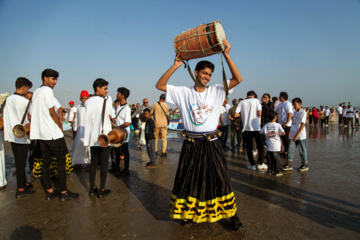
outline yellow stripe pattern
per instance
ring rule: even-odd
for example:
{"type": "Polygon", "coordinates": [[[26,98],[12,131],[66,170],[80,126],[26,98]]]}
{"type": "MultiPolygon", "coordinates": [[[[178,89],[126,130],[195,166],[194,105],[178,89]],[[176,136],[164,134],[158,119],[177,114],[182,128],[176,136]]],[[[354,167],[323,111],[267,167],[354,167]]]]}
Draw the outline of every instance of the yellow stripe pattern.
{"type": "Polygon", "coordinates": [[[214,199],[205,201],[200,201],[193,197],[189,196],[185,199],[179,199],[176,195],[172,194],[171,198],[170,209],[170,217],[173,219],[180,219],[190,221],[197,223],[208,222],[212,223],[217,221],[223,218],[230,218],[236,214],[237,208],[234,193],[232,192],[227,195],[222,197],[218,197],[214,199]]]}
{"type": "MultiPolygon", "coordinates": [[[[42,168],[43,162],[42,158],[34,158],[33,171],[33,176],[36,178],[38,178],[42,176],[43,175],[42,168]]],[[[58,166],[57,161],[55,157],[54,156],[50,165],[50,176],[53,177],[58,175],[58,166]]],[[[72,161],[70,157],[69,153],[65,155],[66,161],[66,174],[68,174],[72,171],[73,171],[72,161]]]]}

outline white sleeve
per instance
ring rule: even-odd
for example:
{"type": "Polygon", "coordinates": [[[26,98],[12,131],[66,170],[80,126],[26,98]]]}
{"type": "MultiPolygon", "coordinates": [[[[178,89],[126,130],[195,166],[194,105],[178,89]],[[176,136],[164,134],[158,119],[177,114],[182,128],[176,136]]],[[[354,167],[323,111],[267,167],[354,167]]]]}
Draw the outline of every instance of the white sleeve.
{"type": "Polygon", "coordinates": [[[184,88],[185,87],[180,87],[171,85],[167,85],[166,98],[166,102],[172,103],[173,104],[177,106],[181,105],[180,104],[181,98],[182,88],[184,88]]]}
{"type": "Polygon", "coordinates": [[[129,107],[125,107],[124,111],[125,109],[125,117],[124,122],[127,123],[131,123],[131,109],[129,107]]]}
{"type": "Polygon", "coordinates": [[[287,102],[286,107],[286,112],[287,114],[292,113],[293,113],[293,108],[290,102],[287,102]]]}
{"type": "Polygon", "coordinates": [[[44,96],[45,94],[45,98],[44,100],[47,107],[49,109],[55,106],[55,98],[51,89],[49,89],[45,92],[44,96]]]}
{"type": "Polygon", "coordinates": [[[302,114],[301,119],[301,123],[305,123],[306,125],[307,116],[305,111],[303,111],[302,114]]]}
{"type": "Polygon", "coordinates": [[[240,113],[241,109],[241,102],[239,102],[235,110],[235,113],[240,113]]]}

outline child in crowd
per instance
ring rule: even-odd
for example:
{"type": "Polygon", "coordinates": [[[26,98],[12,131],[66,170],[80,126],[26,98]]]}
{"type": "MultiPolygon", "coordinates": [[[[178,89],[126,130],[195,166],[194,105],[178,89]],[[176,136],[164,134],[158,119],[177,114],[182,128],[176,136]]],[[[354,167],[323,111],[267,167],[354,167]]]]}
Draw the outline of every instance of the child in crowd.
{"type": "Polygon", "coordinates": [[[269,122],[263,126],[263,127],[260,131],[260,133],[265,135],[266,139],[267,158],[268,162],[268,172],[269,174],[273,174],[277,176],[281,176],[283,174],[280,170],[280,159],[281,143],[280,136],[284,136],[285,132],[281,125],[277,122],[277,113],[274,111],[269,111],[268,115],[270,122],[269,122]]]}
{"type": "Polygon", "coordinates": [[[295,98],[291,101],[295,110],[292,119],[292,123],[290,131],[290,139],[288,155],[287,161],[287,165],[282,169],[285,171],[289,171],[293,170],[291,163],[293,159],[296,147],[299,146],[300,157],[303,164],[298,168],[298,171],[307,171],[308,169],[307,153],[306,142],[306,131],[305,127],[306,121],[306,113],[301,107],[303,101],[299,98],[295,98]]]}
{"type": "Polygon", "coordinates": [[[146,168],[154,168],[156,167],[156,163],[155,144],[155,134],[154,136],[155,128],[155,124],[153,120],[151,118],[150,109],[146,108],[143,113],[146,119],[145,134],[145,135],[147,150],[149,156],[150,162],[149,161],[146,165],[146,168]]]}
{"type": "Polygon", "coordinates": [[[139,139],[138,148],[142,148],[142,145],[146,145],[145,132],[146,119],[144,114],[142,114],[144,113],[140,114],[140,135],[139,139]]]}

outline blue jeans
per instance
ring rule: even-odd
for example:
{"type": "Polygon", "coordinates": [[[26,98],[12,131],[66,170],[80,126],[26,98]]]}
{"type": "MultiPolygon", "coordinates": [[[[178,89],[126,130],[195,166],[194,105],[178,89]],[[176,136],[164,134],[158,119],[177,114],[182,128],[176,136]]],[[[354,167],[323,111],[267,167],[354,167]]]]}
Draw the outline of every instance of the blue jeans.
{"type": "Polygon", "coordinates": [[[299,147],[299,151],[301,160],[303,164],[307,164],[307,152],[306,143],[306,139],[302,140],[297,140],[295,143],[291,138],[289,142],[288,155],[288,162],[292,162],[295,152],[296,147],[300,146],[299,147]]]}
{"type": "Polygon", "coordinates": [[[146,141],[147,150],[150,161],[153,165],[156,165],[156,160],[155,143],[155,139],[151,139],[146,141]]]}

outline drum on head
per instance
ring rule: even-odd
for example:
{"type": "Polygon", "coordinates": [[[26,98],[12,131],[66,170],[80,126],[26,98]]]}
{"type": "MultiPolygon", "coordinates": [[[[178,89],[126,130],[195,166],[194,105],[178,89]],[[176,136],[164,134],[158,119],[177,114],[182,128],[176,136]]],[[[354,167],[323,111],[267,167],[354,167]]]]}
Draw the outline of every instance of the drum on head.
{"type": "Polygon", "coordinates": [[[179,59],[183,60],[187,60],[199,58],[208,56],[224,51],[225,48],[222,43],[226,37],[225,32],[219,20],[213,22],[201,25],[192,29],[186,31],[182,33],[175,37],[174,42],[174,48],[177,55],[179,59]]]}

